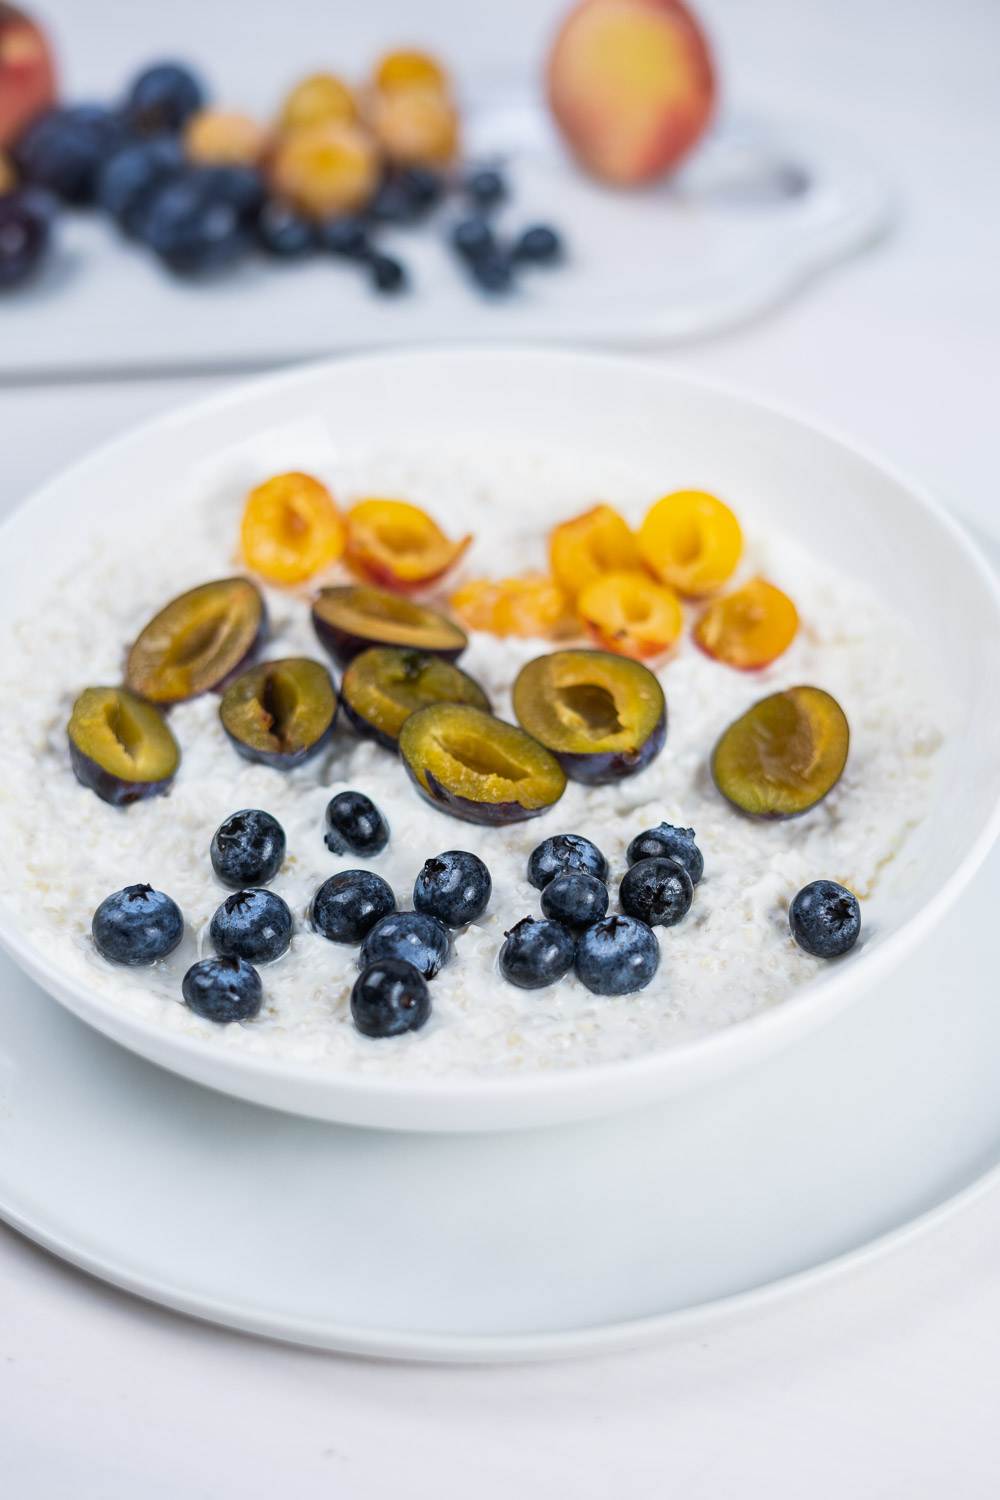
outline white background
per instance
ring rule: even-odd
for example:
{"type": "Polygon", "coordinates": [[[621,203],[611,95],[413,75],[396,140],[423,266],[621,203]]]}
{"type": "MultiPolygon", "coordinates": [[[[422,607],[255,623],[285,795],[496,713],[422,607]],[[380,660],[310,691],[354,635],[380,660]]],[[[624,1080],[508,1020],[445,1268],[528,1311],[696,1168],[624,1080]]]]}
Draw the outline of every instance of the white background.
{"type": "MultiPolygon", "coordinates": [[[[338,1496],[338,1500],[527,1496],[777,1500],[988,1500],[1000,1491],[1000,1199],[995,1194],[957,1221],[879,1266],[803,1301],[710,1336],[619,1357],[542,1367],[456,1369],[383,1365],[277,1347],[186,1321],[118,1294],[56,1262],[0,1226],[0,1492],[14,1500],[135,1500],[338,1496]]],[[[1000,3],[982,0],[712,0],[702,5],[721,54],[727,99],[745,110],[838,127],[883,163],[899,191],[894,234],[757,325],[672,354],[674,361],[785,400],[858,437],[982,523],[1000,530],[1000,85],[1000,3]]],[[[430,43],[450,60],[467,90],[535,71],[559,3],[377,0],[286,0],[282,2],[51,0],[42,9],[57,33],[70,92],[113,95],[132,68],[160,52],[202,61],[220,97],[263,110],[302,69],[323,63],[358,72],[381,46],[408,39],[430,43]]],[[[223,383],[210,377],[0,389],[0,512],[93,444],[223,383]]]]}

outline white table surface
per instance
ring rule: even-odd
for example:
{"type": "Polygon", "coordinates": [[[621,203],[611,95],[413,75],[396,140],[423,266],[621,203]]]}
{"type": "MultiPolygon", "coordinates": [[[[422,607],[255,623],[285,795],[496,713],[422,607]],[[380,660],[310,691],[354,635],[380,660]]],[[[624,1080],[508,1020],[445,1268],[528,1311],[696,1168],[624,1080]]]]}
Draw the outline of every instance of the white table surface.
{"type": "MultiPolygon", "coordinates": [[[[1000,1488],[1000,1197],[994,1194],[957,1220],[878,1266],[806,1299],[705,1337],[624,1356],[542,1367],[450,1369],[369,1363],[275,1346],[187,1321],[119,1294],[57,1262],[0,1225],[0,1491],[11,1500],[152,1500],[330,1496],[351,1500],[573,1495],[574,1500],[720,1500],[733,1494],[770,1500],[993,1500],[1000,1488]]],[[[896,233],[762,323],[672,355],[684,367],[736,381],[822,417],[908,470],[965,513],[999,530],[1000,171],[1000,5],[983,0],[704,0],[725,64],[730,97],[741,105],[836,126],[871,147],[899,185],[896,233]]],[[[409,36],[437,42],[469,83],[524,73],[561,6],[553,0],[507,0],[490,8],[424,0],[417,21],[406,1],[286,0],[283,5],[184,0],[138,7],[121,0],[47,0],[73,89],[100,95],[147,55],[197,54],[234,103],[262,104],[318,54],[358,67],[381,43],[409,36]]],[[[92,445],[223,383],[210,377],[0,389],[0,512],[92,445]]]]}

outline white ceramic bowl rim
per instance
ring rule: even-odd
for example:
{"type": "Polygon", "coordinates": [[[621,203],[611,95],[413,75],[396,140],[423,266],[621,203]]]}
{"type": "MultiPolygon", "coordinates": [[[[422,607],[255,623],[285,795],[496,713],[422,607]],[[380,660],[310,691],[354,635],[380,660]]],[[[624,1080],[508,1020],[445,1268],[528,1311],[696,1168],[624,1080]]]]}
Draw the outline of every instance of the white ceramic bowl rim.
{"type": "MultiPolygon", "coordinates": [[[[885,936],[857,969],[848,959],[832,962],[825,973],[785,1002],[718,1031],[636,1058],[561,1071],[498,1077],[474,1075],[416,1078],[378,1076],[213,1049],[212,1069],[220,1087],[245,1097],[259,1097],[241,1086],[241,1080],[278,1081],[290,1088],[328,1083],[348,1105],[341,1117],[351,1119],[351,1099],[414,1110],[431,1101],[454,1105],[504,1102],[511,1106],[543,1099],[563,1102],[553,1117],[574,1118],[572,1101],[592,1094],[597,1083],[609,1086],[662,1080],[667,1093],[670,1081],[711,1059],[722,1072],[742,1054],[754,1055],[766,1037],[776,1047],[783,1032],[789,1041],[835,1013],[852,988],[868,990],[926,935],[964,891],[1000,833],[1000,794],[978,834],[929,907],[925,905],[885,936]]],[[[1000,580],[959,523],[918,484],[866,448],[786,404],[757,398],[726,382],[689,374],[672,363],[544,346],[484,345],[429,347],[324,360],[246,381],[231,389],[183,407],[103,445],[32,496],[14,514],[45,506],[50,488],[84,476],[88,467],[141,439],[241,403],[249,396],[312,382],[319,372],[336,367],[427,360],[566,361],[628,372],[654,373],[672,382],[738,401],[762,413],[785,419],[847,449],[902,487],[937,523],[979,577],[1000,620],[1000,580]]],[[[207,1048],[199,1039],[166,1030],[154,1020],[130,1013],[68,974],[25,938],[12,911],[0,900],[0,943],[33,978],[83,1018],[128,1045],[131,1033],[143,1055],[183,1073],[204,1061],[207,1048]]],[[[318,1113],[303,1103],[303,1113],[318,1113]]]]}

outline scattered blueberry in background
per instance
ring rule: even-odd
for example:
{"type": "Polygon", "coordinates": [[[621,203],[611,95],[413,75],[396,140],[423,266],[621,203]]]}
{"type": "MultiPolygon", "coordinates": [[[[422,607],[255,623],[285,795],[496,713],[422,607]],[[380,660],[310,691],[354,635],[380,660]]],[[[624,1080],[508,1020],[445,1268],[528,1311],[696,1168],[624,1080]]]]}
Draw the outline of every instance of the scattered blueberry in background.
{"type": "Polygon", "coordinates": [[[630,866],[641,860],[652,858],[671,858],[685,868],[693,884],[697,885],[702,878],[704,870],[704,859],[695,841],[694,829],[682,829],[662,822],[656,827],[642,831],[630,843],[627,850],[627,859],[630,866]]]}
{"type": "Polygon", "coordinates": [[[471,264],[498,249],[493,231],[485,219],[480,216],[475,216],[461,221],[455,225],[451,233],[451,243],[458,254],[471,264]]]}
{"type": "Polygon", "coordinates": [[[554,920],[537,920],[527,916],[507,932],[499,956],[500,971],[509,982],[521,988],[531,989],[544,987],[563,977],[573,965],[577,946],[576,940],[566,926],[554,920]]]}
{"type": "Polygon", "coordinates": [[[254,967],[242,958],[223,957],[198,961],[187,971],[182,982],[182,994],[185,1002],[192,1011],[205,1019],[222,1024],[251,1019],[259,1013],[263,997],[263,986],[259,975],[254,967]]]}
{"type": "Polygon", "coordinates": [[[144,217],[141,237],[171,270],[186,274],[223,271],[243,257],[252,244],[254,213],[244,180],[218,176],[222,169],[190,170],[170,181],[155,195],[144,217]]]}
{"type": "Polygon", "coordinates": [[[561,239],[551,227],[544,225],[537,225],[524,230],[515,242],[511,252],[511,257],[514,262],[536,265],[552,265],[562,258],[563,248],[561,239]]]}
{"type": "Polygon", "coordinates": [[[507,196],[507,184],[502,174],[494,168],[475,168],[467,173],[462,183],[463,192],[473,208],[480,212],[488,211],[499,205],[507,196]]]}
{"type": "Polygon", "coordinates": [[[811,955],[822,958],[834,958],[850,950],[857,942],[861,926],[860,906],[856,896],[844,886],[826,878],[809,883],[796,894],[789,908],[789,924],[792,936],[798,945],[811,955]]]}
{"type": "Polygon", "coordinates": [[[602,852],[589,840],[578,834],[563,834],[549,837],[536,847],[529,858],[527,872],[530,883],[541,890],[555,875],[564,871],[578,871],[592,875],[598,880],[606,882],[609,871],[608,863],[602,852]]]}
{"type": "Polygon", "coordinates": [[[190,69],[179,63],[165,62],[148,67],[133,82],[125,106],[125,116],[133,132],[144,135],[178,132],[204,104],[205,96],[202,85],[190,69]]]}
{"type": "Polygon", "coordinates": [[[29,185],[44,188],[69,204],[82,205],[93,202],[102,164],[125,139],[125,131],[120,118],[101,106],[84,104],[51,110],[30,123],[14,145],[12,154],[23,179],[29,185]]]}
{"type": "Polygon", "coordinates": [[[367,858],[375,856],[387,845],[389,838],[389,827],[381,811],[366,795],[353,791],[346,791],[333,796],[326,809],[326,827],[325,842],[328,849],[335,854],[352,854],[367,858]]]}
{"type": "Polygon", "coordinates": [[[210,925],[210,939],[217,952],[224,957],[238,957],[253,963],[271,962],[281,956],[289,948],[292,932],[292,914],[286,902],[274,892],[260,889],[246,889],[230,895],[215,912],[210,925]]]}
{"type": "Polygon", "coordinates": [[[359,215],[346,215],[327,220],[318,226],[317,235],[320,246],[334,255],[353,260],[367,260],[373,252],[367,222],[359,215]]]}
{"type": "Polygon", "coordinates": [[[351,1014],[357,1030],[368,1037],[383,1037],[399,1035],[422,1027],[430,1016],[431,1002],[427,981],[413,964],[397,958],[387,957],[372,963],[360,974],[353,987],[351,997],[351,1014]]]}
{"type": "Polygon", "coordinates": [[[672,858],[646,858],[633,865],[622,879],[619,890],[619,899],[623,912],[651,926],[657,925],[672,926],[684,918],[692,903],[694,887],[690,876],[685,868],[672,858]]]}
{"type": "Polygon", "coordinates": [[[368,870],[347,870],[332,876],[319,887],[312,901],[310,912],[313,927],[328,941],[351,944],[361,943],[372,927],[381,919],[395,910],[395,898],[391,889],[383,878],[368,870]]]}
{"type": "Polygon", "coordinates": [[[363,969],[379,960],[390,958],[401,959],[411,964],[427,979],[433,978],[450,957],[451,943],[447,928],[433,916],[415,912],[394,912],[380,919],[370,930],[363,941],[359,962],[363,969]]]}
{"type": "Polygon", "coordinates": [[[99,206],[113,218],[127,234],[137,235],[141,234],[143,217],[155,195],[167,182],[180,175],[185,169],[185,160],[179,143],[172,137],[161,137],[127,144],[110,155],[102,165],[97,181],[96,196],[99,206]]]}
{"type": "Polygon", "coordinates": [[[492,890],[492,881],[488,868],[479,857],[469,851],[449,850],[426,860],[416,879],[413,891],[413,904],[417,911],[434,917],[449,927],[459,927],[476,920],[488,906],[492,890]]]}
{"type": "Polygon", "coordinates": [[[483,290],[493,294],[507,292],[513,284],[513,269],[509,257],[498,247],[470,260],[469,267],[472,277],[483,290]]]}
{"type": "Polygon", "coordinates": [[[370,275],[374,286],[378,291],[386,293],[399,292],[405,290],[407,282],[406,273],[401,263],[392,257],[376,252],[371,255],[369,261],[370,275]]]}
{"type": "Polygon", "coordinates": [[[296,259],[307,255],[317,248],[318,238],[314,225],[288,205],[277,200],[272,200],[264,205],[257,220],[257,241],[261,248],[269,255],[277,259],[296,259]]]}
{"type": "Polygon", "coordinates": [[[41,191],[28,189],[0,197],[0,289],[20,285],[36,272],[46,256],[51,242],[54,205],[41,191]]]}
{"type": "Polygon", "coordinates": [[[609,899],[606,884],[591,875],[578,871],[565,871],[558,874],[543,887],[541,898],[541,908],[544,916],[575,928],[584,927],[604,917],[608,911],[609,899]]]}
{"type": "Polygon", "coordinates": [[[170,897],[146,884],[137,884],[125,888],[105,898],[95,911],[92,921],[92,936],[98,952],[110,962],[127,965],[150,965],[167,956],[178,946],[183,935],[184,923],[180,909],[170,897]]]}
{"type": "Polygon", "coordinates": [[[274,878],[285,858],[286,838],[283,828],[273,816],[259,809],[244,809],[233,814],[220,825],[213,837],[210,848],[211,861],[216,874],[223,883],[237,890],[252,886],[266,885],[274,878]]]}
{"type": "Polygon", "coordinates": [[[633,993],[647,986],[659,968],[660,950],[655,933],[646,923],[632,916],[613,915],[583,930],[577,944],[576,955],[576,973],[589,990],[598,994],[612,996],[633,993]]]}

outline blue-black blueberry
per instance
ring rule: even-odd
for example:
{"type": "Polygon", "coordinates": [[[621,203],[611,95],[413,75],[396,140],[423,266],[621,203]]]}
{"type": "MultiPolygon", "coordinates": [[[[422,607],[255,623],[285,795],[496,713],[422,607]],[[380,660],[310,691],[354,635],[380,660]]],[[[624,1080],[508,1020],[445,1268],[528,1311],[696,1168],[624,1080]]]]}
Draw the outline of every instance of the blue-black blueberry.
{"type": "Polygon", "coordinates": [[[351,1010],[355,1028],[365,1036],[376,1038],[394,1036],[423,1027],[431,1012],[431,998],[426,980],[413,964],[397,958],[385,957],[374,962],[364,969],[353,986],[351,997],[351,1010]]]}
{"type": "Polygon", "coordinates": [[[351,944],[361,943],[373,926],[381,919],[395,910],[395,900],[392,890],[382,877],[369,870],[358,869],[340,872],[326,880],[316,891],[311,906],[311,920],[315,930],[330,941],[351,944]]]}
{"type": "Polygon", "coordinates": [[[335,854],[353,854],[367,858],[373,857],[384,849],[389,839],[389,827],[382,813],[372,800],[364,794],[356,791],[346,791],[333,796],[326,809],[326,827],[325,842],[328,849],[335,854]]]}
{"type": "Polygon", "coordinates": [[[589,874],[579,871],[562,871],[542,888],[541,907],[544,916],[576,928],[587,926],[605,916],[609,905],[608,891],[604,882],[589,874]]]}
{"type": "Polygon", "coordinates": [[[789,924],[792,936],[798,945],[811,955],[827,959],[837,957],[850,950],[857,942],[861,926],[860,906],[856,896],[847,888],[829,879],[819,879],[808,884],[797,893],[789,907],[789,924]]]}
{"type": "Polygon", "coordinates": [[[599,880],[606,882],[609,871],[608,862],[599,848],[588,839],[578,834],[561,834],[547,838],[535,848],[529,858],[527,872],[530,883],[538,889],[543,888],[555,875],[564,871],[579,871],[592,875],[599,880]]]}
{"type": "Polygon", "coordinates": [[[492,880],[487,866],[476,854],[461,850],[449,850],[427,859],[418,875],[413,888],[413,903],[416,910],[436,918],[449,927],[459,927],[476,920],[487,907],[492,891],[492,880]]]}
{"type": "Polygon", "coordinates": [[[266,885],[274,878],[284,860],[286,849],[286,838],[283,828],[273,816],[261,809],[244,809],[227,817],[214,834],[210,848],[211,861],[216,874],[223,883],[234,889],[266,885]]]}
{"type": "Polygon", "coordinates": [[[433,978],[450,957],[451,943],[447,928],[433,916],[414,911],[391,913],[380,919],[369,931],[362,944],[359,966],[364,968],[378,960],[386,958],[398,958],[412,964],[427,979],[433,978]]]}
{"type": "Polygon", "coordinates": [[[505,941],[499,952],[499,970],[509,982],[521,988],[531,989],[544,987],[563,977],[573,965],[577,946],[575,937],[562,923],[551,920],[537,920],[527,916],[505,933],[505,941]]]}
{"type": "Polygon", "coordinates": [[[644,859],[666,857],[674,860],[685,868],[693,884],[697,885],[702,878],[704,870],[704,859],[696,843],[694,830],[662,823],[655,827],[644,830],[634,837],[627,848],[627,859],[630,866],[644,859]]]}
{"type": "Polygon", "coordinates": [[[656,973],[660,959],[659,943],[651,927],[637,918],[626,915],[613,915],[584,930],[579,939],[576,951],[576,973],[585,986],[594,993],[610,996],[634,993],[647,985],[656,973]]]}
{"type": "Polygon", "coordinates": [[[280,957],[289,947],[293,924],[291,912],[286,902],[274,892],[261,889],[245,889],[228,896],[215,912],[210,925],[209,935],[214,948],[222,957],[240,957],[251,963],[270,962],[280,957]]]}
{"type": "Polygon", "coordinates": [[[694,887],[687,870],[674,859],[662,857],[643,859],[633,865],[622,879],[619,889],[619,899],[623,912],[651,926],[659,925],[672,926],[682,920],[689,910],[692,903],[694,887]]]}
{"type": "Polygon", "coordinates": [[[137,884],[126,887],[104,899],[95,911],[92,921],[92,936],[98,952],[108,961],[128,965],[150,965],[170,954],[180,944],[185,924],[180,909],[170,897],[146,884],[137,884]]]}
{"type": "Polygon", "coordinates": [[[252,1019],[259,1012],[263,997],[263,986],[259,975],[253,965],[239,957],[222,957],[199,961],[188,970],[182,982],[182,995],[189,1008],[204,1018],[221,1024],[252,1019]]]}

